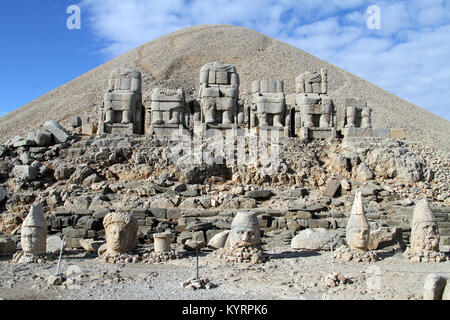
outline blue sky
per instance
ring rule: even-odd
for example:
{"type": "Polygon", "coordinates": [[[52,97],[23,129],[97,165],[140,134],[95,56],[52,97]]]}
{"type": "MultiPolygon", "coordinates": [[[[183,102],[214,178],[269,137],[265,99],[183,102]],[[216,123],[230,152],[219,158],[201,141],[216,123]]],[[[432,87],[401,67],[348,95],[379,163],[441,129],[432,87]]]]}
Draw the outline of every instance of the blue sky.
{"type": "Polygon", "coordinates": [[[391,1],[341,0],[337,1],[323,0],[168,0],[163,1],[143,0],[38,0],[1,0],[0,5],[0,25],[3,43],[0,53],[1,69],[1,89],[0,116],[25,104],[120,54],[173,31],[192,25],[225,23],[245,26],[290,44],[332,63],[440,116],[450,121],[450,0],[407,0],[391,1]],[[81,30],[67,30],[67,7],[74,4],[81,6],[81,30]],[[367,11],[368,7],[374,5],[380,9],[380,29],[368,29],[367,20],[372,16],[367,11]]]}

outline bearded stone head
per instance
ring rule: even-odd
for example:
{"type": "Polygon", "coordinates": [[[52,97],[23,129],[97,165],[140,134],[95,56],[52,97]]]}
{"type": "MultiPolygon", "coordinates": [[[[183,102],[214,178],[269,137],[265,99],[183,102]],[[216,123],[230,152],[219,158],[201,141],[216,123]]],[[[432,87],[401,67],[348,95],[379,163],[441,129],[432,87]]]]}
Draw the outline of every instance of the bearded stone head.
{"type": "Polygon", "coordinates": [[[249,247],[256,246],[260,244],[260,230],[258,221],[255,213],[250,211],[242,211],[237,213],[231,224],[231,230],[224,247],[230,248],[233,247],[249,247]]]}
{"type": "Polygon", "coordinates": [[[121,253],[131,252],[137,245],[137,234],[138,224],[136,219],[132,215],[125,213],[119,213],[113,212],[105,216],[103,222],[105,229],[105,233],[107,244],[107,253],[111,255],[117,255],[121,253]]]}
{"type": "Polygon", "coordinates": [[[346,231],[346,236],[347,244],[353,249],[360,251],[367,251],[370,233],[370,227],[364,211],[361,192],[357,190],[350,217],[347,224],[346,231]]]}
{"type": "Polygon", "coordinates": [[[426,199],[423,199],[415,206],[411,228],[411,251],[439,251],[439,235],[437,223],[435,219],[434,215],[426,199]]]}

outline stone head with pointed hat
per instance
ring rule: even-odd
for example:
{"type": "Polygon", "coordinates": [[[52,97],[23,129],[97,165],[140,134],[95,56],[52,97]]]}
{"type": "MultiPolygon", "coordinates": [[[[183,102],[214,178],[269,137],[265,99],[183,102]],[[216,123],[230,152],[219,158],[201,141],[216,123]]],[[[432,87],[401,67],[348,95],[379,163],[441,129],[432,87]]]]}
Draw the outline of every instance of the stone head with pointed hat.
{"type": "Polygon", "coordinates": [[[260,244],[260,229],[256,214],[250,211],[239,211],[236,215],[232,222],[231,226],[231,230],[226,242],[225,245],[226,248],[237,247],[249,247],[256,246],[260,244]]]}
{"type": "Polygon", "coordinates": [[[412,222],[411,227],[411,251],[439,251],[439,235],[437,223],[433,213],[426,199],[423,199],[417,203],[414,210],[412,222]]]}
{"type": "Polygon", "coordinates": [[[106,215],[103,221],[105,229],[105,233],[107,244],[107,253],[111,255],[118,255],[121,253],[131,252],[137,245],[137,234],[138,224],[136,219],[132,215],[125,213],[112,212],[106,215]]]}
{"type": "Polygon", "coordinates": [[[361,192],[357,190],[350,217],[347,224],[346,231],[346,236],[347,244],[353,249],[360,251],[367,251],[370,233],[370,227],[364,211],[361,192]]]}
{"type": "Polygon", "coordinates": [[[39,203],[33,203],[30,208],[30,210],[22,225],[21,232],[21,242],[22,250],[26,253],[36,255],[45,254],[46,252],[47,225],[45,219],[42,205],[39,203]]]}

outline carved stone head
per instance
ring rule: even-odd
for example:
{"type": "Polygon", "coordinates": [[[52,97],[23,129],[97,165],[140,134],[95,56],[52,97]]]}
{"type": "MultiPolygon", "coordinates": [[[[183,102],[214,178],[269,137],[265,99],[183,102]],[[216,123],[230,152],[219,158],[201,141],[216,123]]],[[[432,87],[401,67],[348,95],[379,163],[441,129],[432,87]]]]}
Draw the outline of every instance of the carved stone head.
{"type": "Polygon", "coordinates": [[[229,248],[232,247],[247,247],[256,246],[260,244],[260,232],[259,223],[256,216],[255,212],[246,211],[242,211],[237,213],[231,225],[231,231],[228,237],[226,242],[225,247],[229,248]]]}
{"type": "Polygon", "coordinates": [[[361,192],[357,190],[350,217],[347,224],[346,231],[346,236],[347,244],[353,249],[361,251],[367,251],[370,233],[370,227],[364,211],[361,192]]]}
{"type": "Polygon", "coordinates": [[[111,255],[117,255],[121,253],[131,252],[137,245],[137,234],[138,224],[136,219],[132,215],[124,213],[118,213],[114,212],[109,214],[105,216],[103,223],[105,228],[105,232],[107,244],[107,253],[111,255]]]}
{"type": "Polygon", "coordinates": [[[411,228],[411,251],[439,251],[439,234],[436,220],[432,211],[426,199],[424,199],[417,203],[414,210],[412,223],[411,228]]]}
{"type": "Polygon", "coordinates": [[[35,203],[31,205],[29,213],[24,221],[22,225],[21,232],[21,242],[22,250],[26,253],[32,254],[34,255],[45,254],[46,248],[47,226],[43,211],[43,206],[39,203],[35,203]]]}

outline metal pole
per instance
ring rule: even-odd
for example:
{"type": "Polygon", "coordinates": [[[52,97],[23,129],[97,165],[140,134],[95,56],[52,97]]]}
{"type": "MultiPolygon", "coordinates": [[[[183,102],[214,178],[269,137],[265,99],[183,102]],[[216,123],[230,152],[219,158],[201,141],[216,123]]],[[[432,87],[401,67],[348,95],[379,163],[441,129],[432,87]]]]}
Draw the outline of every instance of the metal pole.
{"type": "Polygon", "coordinates": [[[199,261],[198,252],[198,248],[196,248],[196,280],[200,279],[199,278],[199,261]]]}
{"type": "Polygon", "coordinates": [[[64,248],[65,240],[64,242],[64,237],[63,235],[61,246],[59,258],[57,267],[56,276],[59,276],[60,274],[60,267],[62,259],[62,256],[64,248]]]}

